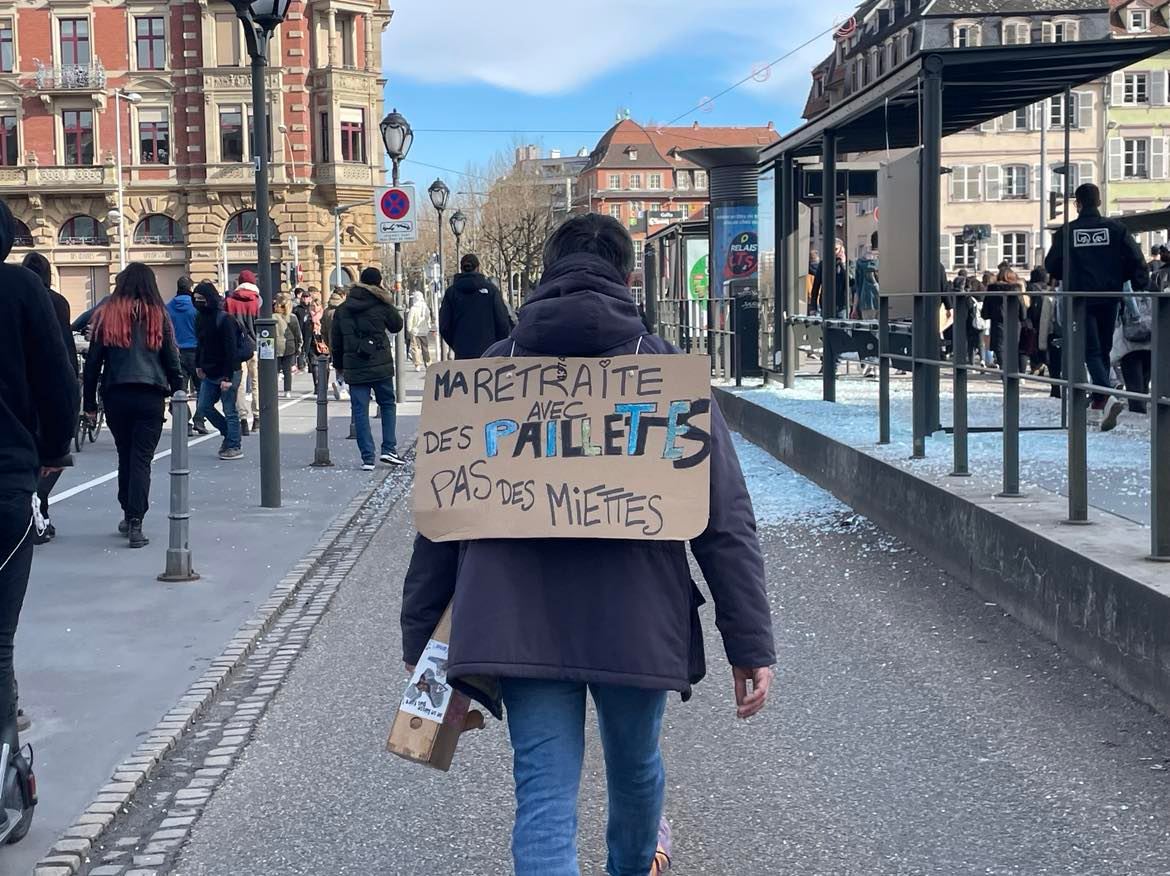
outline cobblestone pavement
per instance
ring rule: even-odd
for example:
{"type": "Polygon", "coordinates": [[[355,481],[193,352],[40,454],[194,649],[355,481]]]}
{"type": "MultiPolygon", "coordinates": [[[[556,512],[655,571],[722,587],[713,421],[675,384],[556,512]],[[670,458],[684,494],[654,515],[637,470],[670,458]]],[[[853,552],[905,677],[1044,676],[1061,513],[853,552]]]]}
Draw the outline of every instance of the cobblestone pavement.
{"type": "MultiPolygon", "coordinates": [[[[776,694],[766,714],[748,723],[735,721],[727,667],[708,611],[709,676],[688,705],[671,698],[663,736],[678,874],[733,874],[1027,874],[1165,874],[1170,850],[1164,819],[1170,797],[1170,725],[1046,643],[906,549],[779,467],[754,462],[749,475],[761,511],[796,506],[763,527],[780,655],[776,694]]],[[[90,859],[92,876],[344,875],[506,874],[512,805],[507,734],[497,722],[462,742],[451,774],[437,773],[394,759],[382,747],[403,684],[398,633],[399,596],[411,539],[409,508],[390,490],[349,539],[350,553],[335,562],[259,645],[242,677],[225,691],[163,766],[169,783],[147,784],[90,859]]],[[[581,799],[582,872],[602,873],[604,818],[603,769],[592,731],[581,799]]]]}

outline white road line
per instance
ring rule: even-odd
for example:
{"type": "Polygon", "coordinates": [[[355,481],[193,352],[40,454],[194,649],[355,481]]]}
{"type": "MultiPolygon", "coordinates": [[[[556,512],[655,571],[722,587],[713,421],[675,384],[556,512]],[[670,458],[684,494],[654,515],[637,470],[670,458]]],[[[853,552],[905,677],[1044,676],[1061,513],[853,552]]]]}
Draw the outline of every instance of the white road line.
{"type": "MultiPolygon", "coordinates": [[[[64,491],[49,498],[49,506],[65,500],[115,479],[119,473],[115,470],[64,491]]],[[[282,411],[303,401],[316,398],[315,393],[306,393],[299,397],[280,405],[278,409],[282,411]]],[[[212,432],[211,434],[190,440],[189,447],[193,447],[211,440],[222,437],[216,432],[212,432]]],[[[156,462],[170,456],[172,451],[168,449],[155,454],[152,461],[156,462]]]]}

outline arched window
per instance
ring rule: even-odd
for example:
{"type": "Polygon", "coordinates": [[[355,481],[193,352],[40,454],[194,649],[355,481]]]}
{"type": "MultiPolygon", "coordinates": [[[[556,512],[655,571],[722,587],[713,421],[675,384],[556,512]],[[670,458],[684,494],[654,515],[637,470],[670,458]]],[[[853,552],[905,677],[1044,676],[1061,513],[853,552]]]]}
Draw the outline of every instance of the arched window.
{"type": "MultiPolygon", "coordinates": [[[[225,227],[225,243],[245,243],[256,242],[258,238],[258,220],[255,211],[248,210],[236,214],[229,219],[225,227]]],[[[275,223],[270,221],[270,238],[272,242],[279,242],[279,236],[275,223]]]]}
{"type": "Polygon", "coordinates": [[[30,247],[34,245],[33,237],[31,232],[27,225],[18,219],[14,220],[15,231],[13,247],[30,247]]]}
{"type": "Polygon", "coordinates": [[[161,214],[151,214],[141,220],[135,230],[133,240],[136,245],[167,245],[180,244],[184,242],[184,235],[181,226],[168,216],[161,214]]]}
{"type": "Polygon", "coordinates": [[[61,227],[58,240],[59,244],[77,246],[108,245],[108,239],[104,228],[95,218],[85,215],[78,215],[67,220],[61,227]]]}

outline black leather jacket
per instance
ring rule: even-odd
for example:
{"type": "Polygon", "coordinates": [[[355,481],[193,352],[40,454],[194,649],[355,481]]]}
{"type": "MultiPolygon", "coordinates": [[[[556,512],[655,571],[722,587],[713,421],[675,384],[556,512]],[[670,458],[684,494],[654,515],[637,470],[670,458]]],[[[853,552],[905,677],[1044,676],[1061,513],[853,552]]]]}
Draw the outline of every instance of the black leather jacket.
{"type": "Polygon", "coordinates": [[[145,342],[143,325],[137,321],[133,326],[130,348],[107,346],[94,336],[91,342],[84,369],[84,407],[86,411],[97,411],[96,390],[100,379],[103,393],[115,386],[134,385],[156,388],[161,396],[176,391],[183,386],[183,378],[177,347],[169,320],[163,320],[163,341],[159,350],[149,351],[145,342]]]}

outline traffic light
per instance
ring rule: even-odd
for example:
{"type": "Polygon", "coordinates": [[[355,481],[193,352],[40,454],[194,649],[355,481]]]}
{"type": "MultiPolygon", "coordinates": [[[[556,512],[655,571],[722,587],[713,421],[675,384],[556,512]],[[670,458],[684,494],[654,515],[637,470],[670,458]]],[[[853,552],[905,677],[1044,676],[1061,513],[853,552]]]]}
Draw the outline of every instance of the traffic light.
{"type": "Polygon", "coordinates": [[[1058,218],[1062,215],[1063,211],[1061,199],[1062,195],[1052,190],[1049,194],[1049,219],[1054,220],[1058,218]]]}

